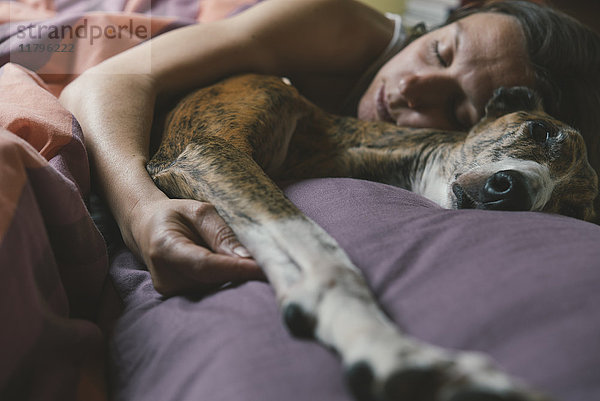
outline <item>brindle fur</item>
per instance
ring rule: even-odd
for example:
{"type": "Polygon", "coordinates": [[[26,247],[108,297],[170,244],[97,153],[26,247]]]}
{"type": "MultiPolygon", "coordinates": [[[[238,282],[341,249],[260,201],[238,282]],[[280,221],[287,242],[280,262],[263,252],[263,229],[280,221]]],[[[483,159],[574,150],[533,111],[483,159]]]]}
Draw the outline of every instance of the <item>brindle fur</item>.
{"type": "MultiPolygon", "coordinates": [[[[585,145],[579,133],[539,110],[520,111],[506,115],[506,105],[485,119],[469,133],[405,128],[382,122],[370,122],[327,114],[299,95],[295,89],[275,77],[259,77],[250,75],[233,78],[190,94],[182,100],[168,118],[161,147],[148,165],[149,172],[166,193],[175,197],[191,197],[190,187],[181,182],[182,176],[173,172],[174,167],[168,168],[188,146],[193,147],[199,160],[190,161],[188,153],[185,160],[197,164],[194,175],[213,173],[208,154],[223,154],[210,147],[224,146],[231,153],[236,152],[234,165],[220,165],[217,175],[228,182],[230,187],[239,187],[240,182],[260,180],[262,185],[274,187],[262,172],[275,179],[294,179],[316,177],[352,177],[382,182],[413,190],[414,180],[434,158],[441,163],[442,174],[453,170],[459,175],[472,166],[493,162],[509,155],[517,159],[532,160],[549,167],[551,174],[557,185],[542,212],[569,214],[585,220],[594,220],[593,200],[597,195],[597,177],[587,162],[585,145]],[[559,138],[542,147],[521,133],[525,121],[541,120],[560,132],[559,138]]],[[[215,202],[214,196],[207,193],[216,189],[209,185],[199,193],[197,189],[193,196],[215,202]]],[[[217,196],[231,196],[233,188],[224,188],[217,196]]],[[[271,208],[281,207],[277,198],[271,208]]],[[[259,199],[266,193],[260,189],[259,199]]]]}
{"type": "Polygon", "coordinates": [[[382,122],[369,122],[328,114],[316,107],[277,77],[246,75],[232,78],[192,93],[181,100],[167,118],[161,146],[147,167],[156,184],[171,197],[210,201],[263,268],[275,290],[287,325],[294,334],[313,336],[338,352],[346,367],[350,387],[358,398],[438,400],[477,394],[481,400],[544,400],[492,366],[486,358],[470,353],[454,353],[421,343],[402,334],[379,309],[362,276],[333,239],[289,202],[273,181],[314,177],[352,177],[383,182],[426,194],[441,194],[446,207],[461,207],[450,188],[459,183],[467,195],[482,184],[481,166],[499,161],[509,155],[513,158],[534,161],[547,167],[554,188],[540,211],[566,213],[588,220],[594,217],[592,203],[598,192],[596,175],[587,162],[584,144],[580,134],[542,112],[536,96],[514,96],[514,91],[499,91],[488,106],[486,117],[468,133],[404,128],[382,122]],[[527,130],[532,121],[542,121],[552,134],[548,141],[535,141],[527,130]],[[449,188],[442,191],[433,187],[441,182],[449,188]]]}

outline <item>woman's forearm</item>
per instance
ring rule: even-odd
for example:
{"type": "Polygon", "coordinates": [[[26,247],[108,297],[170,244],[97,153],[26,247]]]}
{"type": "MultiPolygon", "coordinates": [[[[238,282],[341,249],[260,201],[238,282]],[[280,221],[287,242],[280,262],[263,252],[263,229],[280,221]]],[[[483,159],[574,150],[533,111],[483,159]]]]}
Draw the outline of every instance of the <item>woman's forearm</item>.
{"type": "Polygon", "coordinates": [[[63,105],[72,112],[82,126],[86,145],[100,188],[108,203],[127,243],[131,248],[136,245],[132,233],[133,225],[136,221],[134,213],[154,201],[166,199],[165,195],[156,187],[145,170],[145,165],[148,160],[150,134],[156,97],[160,91],[174,91],[211,82],[236,68],[245,68],[229,55],[233,45],[221,43],[233,39],[220,32],[222,27],[218,24],[196,25],[178,30],[126,51],[89,70],[64,89],[60,98],[63,105]],[[185,45],[193,36],[197,37],[192,50],[185,45]],[[195,72],[188,65],[195,58],[195,72]],[[190,50],[195,53],[193,58],[188,54],[190,50]]]}
{"type": "Polygon", "coordinates": [[[93,165],[97,181],[126,239],[132,234],[128,228],[132,221],[132,212],[142,203],[166,197],[156,187],[146,172],[145,165],[148,158],[149,133],[151,124],[155,97],[152,81],[149,77],[141,74],[133,75],[101,75],[93,73],[83,77],[64,90],[60,101],[75,115],[82,127],[91,164],[93,165]]]}

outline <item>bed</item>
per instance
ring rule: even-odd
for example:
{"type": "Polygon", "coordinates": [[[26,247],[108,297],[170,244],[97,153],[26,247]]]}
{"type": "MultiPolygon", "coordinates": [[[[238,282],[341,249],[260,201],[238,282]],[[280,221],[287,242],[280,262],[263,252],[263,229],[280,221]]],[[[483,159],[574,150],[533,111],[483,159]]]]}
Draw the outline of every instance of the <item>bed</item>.
{"type": "MultiPolygon", "coordinates": [[[[12,5],[0,4],[0,16],[14,23],[0,25],[0,107],[0,276],[1,290],[0,395],[1,400],[85,400],[334,401],[350,401],[336,355],[316,344],[292,338],[281,323],[271,288],[264,282],[231,283],[215,291],[164,299],[153,289],[148,271],[121,243],[113,225],[93,196],[90,202],[90,168],[78,122],[56,101],[56,95],[77,73],[122,48],[96,46],[79,52],[69,65],[69,74],[57,74],[65,65],[55,57],[34,56],[17,65],[14,54],[20,43],[9,40],[19,34],[18,25],[32,19],[45,24],[110,24],[132,17],[153,36],[185,24],[223,18],[252,5],[252,0],[152,1],[153,20],[149,20],[150,2],[106,0],[94,6],[94,13],[81,9],[82,2],[28,0],[12,5]]],[[[338,178],[301,181],[285,185],[286,195],[339,242],[366,276],[384,310],[405,331],[421,339],[449,348],[477,350],[490,354],[503,368],[562,401],[592,401],[600,398],[600,227],[566,217],[524,212],[447,211],[403,189],[359,180],[338,178]]],[[[122,46],[134,46],[141,38],[132,38],[122,46]]]]}

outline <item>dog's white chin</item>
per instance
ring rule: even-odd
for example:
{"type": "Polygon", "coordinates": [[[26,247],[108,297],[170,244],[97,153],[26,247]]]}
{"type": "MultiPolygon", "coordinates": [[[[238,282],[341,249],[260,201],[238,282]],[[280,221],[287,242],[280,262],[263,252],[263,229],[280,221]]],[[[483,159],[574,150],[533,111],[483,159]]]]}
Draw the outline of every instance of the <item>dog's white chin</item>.
{"type": "Polygon", "coordinates": [[[448,209],[456,209],[458,208],[457,204],[458,204],[456,197],[453,193],[451,189],[452,187],[451,185],[447,185],[447,187],[444,192],[444,196],[439,198],[440,199],[431,199],[443,208],[448,209]]]}
{"type": "Polygon", "coordinates": [[[434,160],[427,165],[421,175],[412,181],[411,184],[412,191],[423,196],[436,203],[442,207],[448,209],[456,208],[456,201],[452,194],[450,180],[448,176],[440,174],[441,169],[437,164],[439,160],[434,160]]]}

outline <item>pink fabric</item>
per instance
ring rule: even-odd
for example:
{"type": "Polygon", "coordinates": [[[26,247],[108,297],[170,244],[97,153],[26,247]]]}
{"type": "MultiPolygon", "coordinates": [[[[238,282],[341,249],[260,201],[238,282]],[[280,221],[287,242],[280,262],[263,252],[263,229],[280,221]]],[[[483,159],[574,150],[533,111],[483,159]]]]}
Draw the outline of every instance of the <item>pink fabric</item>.
{"type": "Polygon", "coordinates": [[[5,45],[0,53],[0,60],[8,61],[19,64],[42,76],[53,94],[58,95],[66,84],[87,69],[110,57],[175,27],[187,24],[213,21],[231,16],[259,2],[261,0],[164,0],[160,1],[138,0],[90,2],[39,0],[0,3],[0,21],[4,23],[0,32],[0,38],[5,45]]]}
{"type": "Polygon", "coordinates": [[[89,216],[83,200],[89,190],[89,168],[80,130],[72,115],[62,108],[55,97],[49,93],[39,78],[20,67],[10,64],[0,69],[0,183],[0,284],[0,312],[4,329],[0,331],[0,346],[3,357],[0,363],[0,399],[27,399],[74,400],[79,384],[89,381],[88,368],[97,363],[96,354],[102,347],[103,336],[95,322],[107,269],[107,256],[104,241],[89,216]]]}
{"type": "Polygon", "coordinates": [[[218,0],[106,0],[100,1],[44,0],[0,2],[0,184],[0,316],[3,329],[0,334],[0,400],[99,401],[106,399],[102,365],[105,340],[97,323],[108,264],[105,244],[86,208],[90,187],[89,165],[80,127],[71,114],[60,105],[56,97],[65,85],[88,68],[111,56],[176,27],[226,17],[258,1],[244,0],[222,2],[218,0]],[[92,36],[99,30],[103,32],[99,37],[92,36]],[[121,38],[112,37],[121,32],[121,38]]]}

